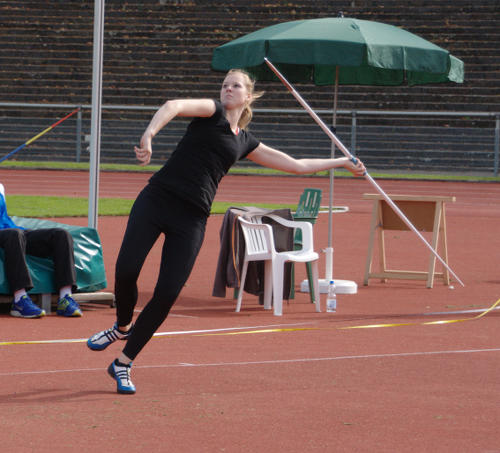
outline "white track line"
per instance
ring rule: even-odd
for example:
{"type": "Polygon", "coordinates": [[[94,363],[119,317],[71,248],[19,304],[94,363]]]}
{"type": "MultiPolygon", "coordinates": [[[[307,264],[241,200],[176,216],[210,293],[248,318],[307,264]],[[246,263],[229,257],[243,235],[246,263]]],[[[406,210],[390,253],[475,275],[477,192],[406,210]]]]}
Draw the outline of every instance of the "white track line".
{"type": "MultiPolygon", "coordinates": [[[[134,369],[155,369],[174,368],[197,367],[220,367],[237,366],[268,365],[285,364],[335,361],[340,360],[349,360],[391,358],[398,358],[424,356],[448,355],[455,354],[470,354],[481,353],[500,352],[500,348],[492,349],[480,349],[460,350],[438,351],[430,351],[380,354],[355,355],[313,358],[306,358],[260,361],[200,363],[184,363],[157,365],[142,365],[134,366],[134,369]]],[[[103,368],[79,368],[77,369],[47,370],[33,371],[16,371],[4,373],[0,373],[0,376],[12,376],[69,373],[103,371],[103,368]]]]}
{"type": "MultiPolygon", "coordinates": [[[[303,323],[279,324],[235,327],[229,328],[207,329],[183,331],[176,331],[156,332],[152,337],[194,334],[209,334],[217,332],[221,332],[245,330],[249,329],[253,330],[258,329],[263,329],[283,327],[290,327],[311,324],[315,324],[312,322],[301,322],[303,323]]],[[[9,344],[4,344],[1,346],[6,346],[24,344],[28,345],[45,344],[70,343],[77,343],[86,342],[88,338],[81,338],[79,339],[63,339],[41,340],[22,340],[0,341],[0,345],[3,343],[11,343],[9,344]]]]}
{"type": "Polygon", "coordinates": [[[175,335],[190,334],[210,333],[217,332],[234,331],[250,329],[259,329],[274,328],[288,326],[296,326],[309,324],[313,324],[313,322],[309,322],[305,323],[280,324],[277,324],[264,326],[246,327],[221,328],[217,329],[205,329],[201,330],[181,331],[174,331],[154,333],[154,337],[175,335]]]}
{"type": "MultiPolygon", "coordinates": [[[[426,316],[439,315],[453,315],[458,314],[477,313],[481,313],[489,310],[490,309],[483,308],[482,309],[478,309],[462,310],[456,311],[438,312],[434,312],[424,313],[422,314],[426,316]]],[[[500,307],[496,307],[491,310],[500,310],[500,307]]]]}
{"type": "MultiPolygon", "coordinates": [[[[188,318],[198,319],[199,318],[198,316],[186,315],[178,314],[174,313],[170,313],[169,316],[170,317],[188,318]]],[[[142,309],[134,309],[134,313],[141,313],[142,311],[142,309]]]]}

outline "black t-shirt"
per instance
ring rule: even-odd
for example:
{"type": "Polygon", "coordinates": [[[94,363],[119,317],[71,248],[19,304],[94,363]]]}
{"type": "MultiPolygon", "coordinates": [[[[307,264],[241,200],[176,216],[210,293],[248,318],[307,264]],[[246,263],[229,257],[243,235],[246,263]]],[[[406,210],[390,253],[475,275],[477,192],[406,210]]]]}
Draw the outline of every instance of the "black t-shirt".
{"type": "Polygon", "coordinates": [[[235,162],[245,157],[259,145],[259,141],[249,132],[241,130],[236,136],[232,131],[228,122],[224,115],[224,110],[221,102],[215,101],[216,111],[211,117],[206,118],[198,117],[193,119],[189,125],[185,134],[164,166],[150,178],[150,184],[160,187],[201,208],[206,215],[210,214],[211,207],[219,182],[235,162]]]}

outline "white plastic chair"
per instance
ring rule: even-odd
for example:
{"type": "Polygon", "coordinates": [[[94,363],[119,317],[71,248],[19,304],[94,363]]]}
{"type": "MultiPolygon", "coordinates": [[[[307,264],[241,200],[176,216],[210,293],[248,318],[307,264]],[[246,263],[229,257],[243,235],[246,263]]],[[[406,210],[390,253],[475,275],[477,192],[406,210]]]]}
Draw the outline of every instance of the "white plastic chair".
{"type": "Polygon", "coordinates": [[[245,253],[239,292],[237,301],[236,312],[240,311],[245,280],[249,261],[265,261],[264,308],[269,310],[273,304],[274,310],[274,315],[281,316],[282,311],[284,264],[289,261],[294,262],[311,263],[314,289],[316,311],[320,313],[320,296],[318,274],[318,263],[319,255],[313,250],[313,233],[312,226],[309,222],[297,221],[290,221],[274,215],[267,215],[278,223],[287,227],[300,229],[302,233],[302,249],[296,250],[277,252],[275,248],[273,234],[271,225],[262,223],[261,217],[254,217],[249,221],[239,217],[245,241],[245,253]]]}

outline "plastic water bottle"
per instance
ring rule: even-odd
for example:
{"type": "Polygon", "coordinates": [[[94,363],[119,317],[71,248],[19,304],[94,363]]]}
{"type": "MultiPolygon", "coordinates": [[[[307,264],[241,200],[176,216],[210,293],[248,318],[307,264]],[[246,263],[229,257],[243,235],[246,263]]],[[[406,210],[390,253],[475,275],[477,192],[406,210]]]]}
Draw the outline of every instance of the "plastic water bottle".
{"type": "Polygon", "coordinates": [[[329,284],[327,297],[326,302],[326,311],[331,313],[336,312],[337,303],[336,302],[336,289],[335,285],[334,280],[331,280],[329,284]]]}

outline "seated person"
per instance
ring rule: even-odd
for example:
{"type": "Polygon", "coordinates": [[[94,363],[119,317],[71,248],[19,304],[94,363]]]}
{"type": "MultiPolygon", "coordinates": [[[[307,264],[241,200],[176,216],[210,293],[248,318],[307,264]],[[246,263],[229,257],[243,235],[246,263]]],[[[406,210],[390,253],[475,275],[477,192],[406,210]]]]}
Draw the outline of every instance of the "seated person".
{"type": "Polygon", "coordinates": [[[45,316],[45,311],[39,308],[31,299],[27,293],[33,286],[26,259],[26,254],[35,256],[52,258],[54,263],[56,288],[60,289],[57,310],[57,315],[69,317],[78,317],[83,315],[78,304],[72,297],[72,292],[76,287],[76,274],[74,262],[73,240],[69,232],[60,228],[34,229],[25,229],[15,224],[7,213],[4,187],[0,182],[0,246],[4,251],[4,265],[7,281],[14,298],[10,312],[11,316],[26,318],[39,318],[45,316]]]}

